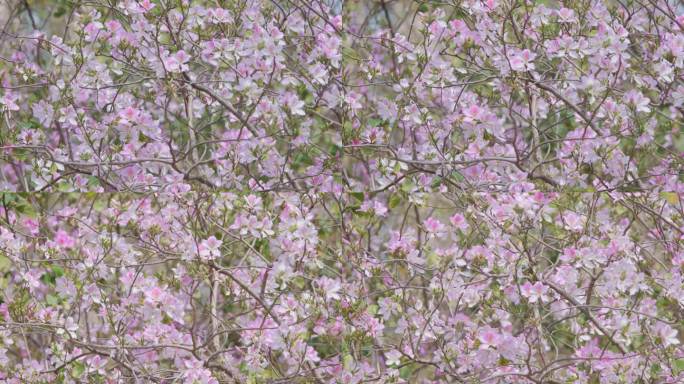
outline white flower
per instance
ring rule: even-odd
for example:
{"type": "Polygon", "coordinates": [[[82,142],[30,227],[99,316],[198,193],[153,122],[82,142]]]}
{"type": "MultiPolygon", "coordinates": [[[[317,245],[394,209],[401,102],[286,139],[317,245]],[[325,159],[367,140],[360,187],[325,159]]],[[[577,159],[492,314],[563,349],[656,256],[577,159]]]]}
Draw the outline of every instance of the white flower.
{"type": "Polygon", "coordinates": [[[401,358],[402,354],[398,351],[396,350],[392,350],[392,351],[385,353],[386,360],[386,364],[389,366],[398,366],[401,362],[401,358]]]}

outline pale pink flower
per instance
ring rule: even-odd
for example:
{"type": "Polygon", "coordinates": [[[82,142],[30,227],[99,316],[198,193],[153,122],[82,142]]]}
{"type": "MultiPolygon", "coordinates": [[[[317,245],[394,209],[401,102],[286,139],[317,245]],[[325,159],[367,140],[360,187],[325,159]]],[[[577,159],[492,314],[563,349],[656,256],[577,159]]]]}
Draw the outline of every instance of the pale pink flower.
{"type": "Polygon", "coordinates": [[[471,123],[476,122],[480,120],[482,120],[482,115],[484,111],[481,107],[475,104],[473,104],[463,110],[464,119],[462,120],[465,122],[471,123]]]}
{"type": "Polygon", "coordinates": [[[657,322],[655,329],[656,333],[660,339],[662,344],[666,347],[672,345],[676,345],[680,344],[678,337],[678,330],[666,324],[661,322],[657,322]]]}
{"type": "Polygon", "coordinates": [[[558,21],[562,23],[571,23],[575,22],[575,15],[573,10],[563,7],[557,12],[558,17],[558,21]]]}
{"type": "Polygon", "coordinates": [[[640,91],[634,89],[624,93],[623,100],[627,103],[631,105],[635,108],[637,112],[642,112],[647,113],[651,111],[649,106],[650,102],[650,99],[644,96],[640,91]]]}
{"type": "Polygon", "coordinates": [[[152,3],[151,0],[141,0],[139,3],[141,8],[146,12],[148,12],[154,8],[155,6],[156,5],[152,3]]]}
{"type": "Polygon", "coordinates": [[[428,217],[423,223],[424,228],[426,232],[430,233],[435,234],[439,233],[443,231],[445,227],[440,221],[432,217],[428,217]]]}
{"type": "Polygon", "coordinates": [[[66,231],[62,230],[58,230],[58,231],[55,236],[55,240],[54,240],[57,245],[62,248],[72,248],[75,244],[75,239],[69,235],[66,231]]]}
{"type": "Polygon", "coordinates": [[[566,228],[572,231],[580,231],[584,229],[584,221],[583,217],[573,212],[566,212],[563,216],[565,222],[566,228]]]}
{"type": "Polygon", "coordinates": [[[299,99],[297,95],[292,92],[287,92],[281,99],[293,115],[305,116],[304,108],[305,104],[301,99],[299,99]]]}
{"type": "Polygon", "coordinates": [[[162,299],[164,295],[164,290],[157,286],[153,286],[153,287],[145,291],[146,299],[147,297],[148,301],[154,304],[159,303],[162,299]]]}
{"type": "Polygon", "coordinates": [[[465,218],[462,214],[456,214],[450,217],[450,221],[453,226],[458,229],[464,230],[464,231],[468,229],[469,225],[465,218]]]}
{"type": "Polygon", "coordinates": [[[17,103],[18,99],[17,95],[9,91],[8,91],[1,97],[0,98],[0,104],[4,105],[7,110],[12,111],[17,111],[21,109],[17,103]]]}
{"type": "Polygon", "coordinates": [[[211,260],[220,257],[221,253],[220,248],[222,244],[222,241],[218,239],[214,236],[210,236],[210,237],[202,241],[199,246],[199,253],[202,258],[211,260]]]}
{"type": "Polygon", "coordinates": [[[94,373],[101,375],[105,375],[105,367],[107,364],[107,359],[99,355],[97,355],[93,357],[88,361],[89,367],[89,372],[94,373]]]}
{"type": "Polygon", "coordinates": [[[488,326],[484,326],[486,327],[481,328],[478,335],[478,339],[480,342],[480,349],[485,349],[491,346],[496,348],[499,344],[501,337],[500,333],[496,331],[497,330],[488,326]]]}
{"type": "Polygon", "coordinates": [[[530,303],[534,303],[538,301],[544,302],[548,300],[547,292],[548,292],[549,287],[540,282],[536,282],[532,284],[528,281],[521,286],[521,294],[528,299],[530,303]]]}
{"type": "Polygon", "coordinates": [[[509,59],[510,65],[512,70],[517,71],[530,71],[536,69],[532,61],[536,58],[536,54],[527,49],[513,55],[509,59]]]}
{"type": "Polygon", "coordinates": [[[340,292],[342,288],[339,280],[330,278],[325,276],[318,279],[317,282],[318,286],[325,295],[326,300],[337,300],[341,299],[340,292]]]}
{"type": "Polygon", "coordinates": [[[180,50],[172,55],[167,56],[164,60],[164,66],[168,72],[182,72],[187,71],[190,67],[186,64],[190,61],[190,57],[184,50],[180,50]]]}

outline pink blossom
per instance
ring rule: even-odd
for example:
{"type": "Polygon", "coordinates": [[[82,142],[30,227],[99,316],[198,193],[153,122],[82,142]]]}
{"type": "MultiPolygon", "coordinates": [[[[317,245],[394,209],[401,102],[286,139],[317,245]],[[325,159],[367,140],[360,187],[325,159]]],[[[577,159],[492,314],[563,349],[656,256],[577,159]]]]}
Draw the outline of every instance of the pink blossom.
{"type": "Polygon", "coordinates": [[[536,303],[537,301],[544,302],[548,300],[549,298],[547,294],[549,287],[540,282],[536,282],[533,284],[527,281],[520,287],[522,295],[528,299],[530,303],[536,303]]]}
{"type": "Polygon", "coordinates": [[[305,115],[304,109],[305,103],[299,99],[295,94],[290,92],[283,96],[283,100],[285,104],[289,109],[292,114],[297,115],[305,115]]]}
{"type": "Polygon", "coordinates": [[[141,0],[139,4],[140,4],[140,6],[145,12],[149,12],[151,10],[155,7],[155,4],[152,3],[151,0],[141,0]]]}
{"type": "Polygon", "coordinates": [[[563,7],[556,13],[558,14],[559,22],[564,23],[571,23],[575,22],[575,15],[573,10],[563,7]]]}
{"type": "Polygon", "coordinates": [[[636,90],[630,90],[623,96],[624,102],[628,103],[634,107],[637,112],[643,112],[647,113],[651,111],[649,105],[651,101],[640,92],[636,90]]]}
{"type": "Polygon", "coordinates": [[[175,54],[168,56],[164,59],[164,66],[168,72],[180,72],[187,71],[189,68],[187,64],[190,60],[190,56],[183,50],[178,50],[175,54]]]}
{"type": "Polygon", "coordinates": [[[536,54],[527,49],[519,52],[512,55],[509,59],[510,65],[512,70],[517,71],[530,71],[535,69],[533,62],[536,57],[536,54]]]}
{"type": "Polygon", "coordinates": [[[105,369],[104,369],[107,364],[107,359],[102,357],[98,355],[96,355],[90,359],[88,363],[89,365],[89,371],[102,375],[106,374],[105,373],[105,369]]]}
{"type": "Polygon", "coordinates": [[[439,233],[443,231],[445,227],[444,226],[440,221],[432,217],[428,217],[423,223],[423,225],[426,231],[433,234],[439,233]]]}
{"type": "Polygon", "coordinates": [[[451,215],[450,220],[451,224],[456,228],[464,231],[468,229],[469,225],[465,218],[462,214],[456,214],[452,216],[451,215]]]}
{"type": "Polygon", "coordinates": [[[146,297],[151,303],[155,304],[161,301],[162,298],[164,294],[164,291],[160,288],[161,287],[155,286],[150,289],[146,291],[146,297]]]}
{"type": "Polygon", "coordinates": [[[326,300],[337,300],[341,299],[340,292],[342,288],[340,283],[338,280],[326,277],[321,277],[318,281],[318,285],[324,294],[326,300]]]}
{"type": "Polygon", "coordinates": [[[492,347],[496,348],[500,342],[501,336],[495,329],[487,326],[480,329],[478,336],[478,340],[480,341],[480,349],[485,349],[491,346],[492,347]]]}
{"type": "Polygon", "coordinates": [[[231,382],[404,383],[488,382],[495,383],[682,382],[679,311],[684,303],[684,182],[682,178],[684,102],[684,17],[672,1],[513,2],[471,0],[454,4],[362,1],[227,1],[90,0],[82,2],[23,1],[13,13],[0,4],[4,44],[0,44],[0,283],[0,382],[205,383],[231,382]]]}
{"type": "Polygon", "coordinates": [[[10,111],[16,111],[20,110],[20,108],[18,104],[17,105],[18,99],[18,95],[15,94],[11,92],[7,92],[1,97],[0,98],[0,104],[4,105],[5,108],[10,111]]]}
{"type": "Polygon", "coordinates": [[[672,345],[676,345],[681,344],[677,336],[678,335],[678,331],[666,324],[658,321],[655,327],[656,333],[660,338],[662,344],[666,347],[672,345]]]}
{"type": "Polygon", "coordinates": [[[573,212],[568,212],[564,214],[564,219],[567,228],[573,231],[580,231],[584,229],[584,227],[583,218],[573,212]]]}
{"type": "Polygon", "coordinates": [[[74,247],[76,240],[67,233],[66,231],[62,230],[58,230],[55,236],[55,240],[54,240],[57,245],[62,248],[70,248],[74,247]]]}
{"type": "Polygon", "coordinates": [[[214,259],[220,257],[221,253],[220,248],[223,244],[221,240],[218,239],[214,236],[210,236],[210,237],[202,241],[199,246],[199,254],[201,258],[208,259],[214,259]]]}
{"type": "Polygon", "coordinates": [[[24,225],[29,231],[32,235],[34,235],[38,234],[39,230],[39,223],[35,220],[31,218],[26,218],[23,223],[24,225]]]}

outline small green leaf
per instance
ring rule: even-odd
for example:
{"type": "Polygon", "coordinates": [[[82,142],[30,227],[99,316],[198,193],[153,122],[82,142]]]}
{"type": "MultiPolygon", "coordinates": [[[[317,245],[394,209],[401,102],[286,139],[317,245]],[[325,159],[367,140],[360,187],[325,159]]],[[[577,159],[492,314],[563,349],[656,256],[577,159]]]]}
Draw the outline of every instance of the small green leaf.
{"type": "Polygon", "coordinates": [[[46,300],[47,304],[51,306],[55,306],[59,304],[59,298],[51,294],[47,294],[49,295],[46,295],[46,300]]]}
{"type": "Polygon", "coordinates": [[[372,315],[376,315],[379,308],[377,305],[374,304],[369,306],[368,305],[367,312],[372,315]]]}
{"type": "Polygon", "coordinates": [[[344,356],[343,361],[343,365],[346,371],[354,367],[354,359],[352,355],[348,354],[344,356]]]}
{"type": "Polygon", "coordinates": [[[364,193],[362,192],[352,192],[349,194],[357,200],[362,202],[363,200],[364,202],[364,193]]]}
{"type": "Polygon", "coordinates": [[[684,371],[684,358],[682,358],[674,361],[674,374],[677,375],[683,371],[684,371]]]}
{"type": "Polygon", "coordinates": [[[376,127],[380,125],[383,121],[382,119],[375,118],[371,118],[370,120],[369,118],[368,124],[372,127],[376,127]]]}
{"type": "Polygon", "coordinates": [[[76,379],[80,378],[83,374],[85,371],[85,364],[79,361],[77,361],[73,363],[73,368],[71,372],[72,377],[76,379]]]}
{"type": "Polygon", "coordinates": [[[389,199],[389,200],[388,204],[390,209],[392,209],[398,206],[401,202],[401,196],[398,194],[393,194],[389,199]]]}
{"type": "Polygon", "coordinates": [[[678,193],[674,192],[661,192],[661,196],[669,203],[673,205],[677,205],[679,201],[679,197],[678,193]]]}

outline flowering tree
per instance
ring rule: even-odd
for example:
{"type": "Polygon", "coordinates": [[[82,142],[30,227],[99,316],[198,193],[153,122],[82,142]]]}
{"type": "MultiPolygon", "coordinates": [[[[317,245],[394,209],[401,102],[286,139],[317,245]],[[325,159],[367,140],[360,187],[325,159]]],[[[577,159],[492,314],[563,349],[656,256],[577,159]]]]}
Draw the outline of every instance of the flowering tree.
{"type": "Polygon", "coordinates": [[[532,1],[524,0],[403,1],[399,0],[163,0],[5,1],[1,4],[0,93],[0,377],[2,383],[678,383],[684,381],[684,356],[679,333],[684,324],[684,10],[673,0],[532,1]]]}

